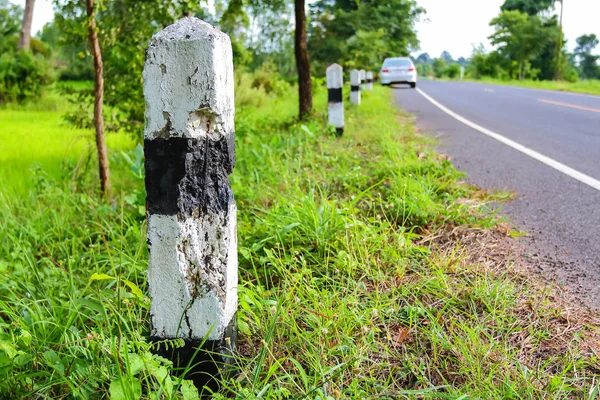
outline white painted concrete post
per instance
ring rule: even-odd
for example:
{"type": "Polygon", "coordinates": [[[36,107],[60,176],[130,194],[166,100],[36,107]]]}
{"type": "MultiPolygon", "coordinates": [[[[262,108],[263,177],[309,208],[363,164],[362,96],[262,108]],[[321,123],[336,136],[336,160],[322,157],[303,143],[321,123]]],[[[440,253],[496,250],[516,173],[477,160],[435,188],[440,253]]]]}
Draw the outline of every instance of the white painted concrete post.
{"type": "Polygon", "coordinates": [[[360,104],[361,100],[361,94],[359,89],[360,87],[360,74],[358,70],[352,70],[350,76],[351,89],[350,98],[351,104],[360,104]]]}
{"type": "Polygon", "coordinates": [[[367,90],[372,90],[373,86],[373,73],[370,71],[369,70],[366,74],[367,88],[367,90]]]}
{"type": "Polygon", "coordinates": [[[460,70],[460,79],[462,80],[464,79],[465,67],[461,65],[460,70]]]}
{"type": "Polygon", "coordinates": [[[193,371],[203,373],[192,377],[198,387],[214,381],[207,374],[214,376],[219,373],[218,364],[232,362],[231,353],[235,350],[238,270],[237,262],[236,207],[228,176],[234,168],[234,84],[231,42],[228,36],[197,18],[188,17],[180,20],[152,37],[147,52],[143,76],[146,105],[145,150],[148,227],[147,239],[149,248],[148,282],[151,301],[151,340],[157,342],[175,338],[184,338],[185,347],[177,349],[167,346],[156,351],[184,368],[190,360],[199,365],[193,371]],[[204,340],[202,348],[193,356],[204,340]]]}
{"type": "Polygon", "coordinates": [[[363,69],[359,71],[360,81],[360,87],[361,91],[365,91],[366,89],[366,71],[363,69]]]}
{"type": "Polygon", "coordinates": [[[328,94],[328,124],[334,126],[336,129],[337,136],[342,136],[344,127],[344,109],[342,92],[343,84],[343,70],[341,66],[334,63],[328,67],[326,71],[328,94]]]}

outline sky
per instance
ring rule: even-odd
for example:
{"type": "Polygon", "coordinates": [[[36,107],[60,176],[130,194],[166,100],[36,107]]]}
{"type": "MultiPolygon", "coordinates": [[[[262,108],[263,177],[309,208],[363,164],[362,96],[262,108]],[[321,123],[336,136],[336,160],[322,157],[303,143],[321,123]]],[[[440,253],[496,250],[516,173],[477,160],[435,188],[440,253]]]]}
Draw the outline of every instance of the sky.
{"type": "MultiPolygon", "coordinates": [[[[445,49],[455,58],[463,57],[467,58],[471,55],[473,46],[482,43],[487,49],[491,48],[487,37],[493,33],[493,28],[488,25],[491,19],[497,15],[504,0],[416,0],[419,5],[428,11],[415,26],[422,47],[415,55],[425,52],[429,53],[431,57],[438,57],[445,49]]],[[[563,19],[564,31],[568,40],[567,44],[568,50],[572,51],[575,45],[575,39],[583,34],[595,33],[600,38],[600,0],[564,0],[565,8],[563,19]]],[[[36,0],[32,32],[35,33],[53,18],[52,0],[36,0]]],[[[10,0],[14,3],[24,5],[25,0],[10,0]]],[[[560,4],[556,3],[556,12],[560,12],[560,4]]]]}

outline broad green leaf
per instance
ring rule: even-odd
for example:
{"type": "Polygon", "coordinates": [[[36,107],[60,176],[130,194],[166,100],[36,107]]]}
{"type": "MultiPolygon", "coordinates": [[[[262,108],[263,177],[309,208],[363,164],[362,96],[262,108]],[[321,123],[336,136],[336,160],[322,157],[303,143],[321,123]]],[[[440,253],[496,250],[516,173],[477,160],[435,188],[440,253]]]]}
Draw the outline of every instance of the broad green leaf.
{"type": "Polygon", "coordinates": [[[200,397],[199,396],[198,390],[190,380],[183,380],[181,384],[180,391],[183,397],[183,400],[196,400],[200,397]]]}
{"type": "Polygon", "coordinates": [[[116,280],[116,278],[112,276],[102,273],[95,273],[91,275],[90,280],[90,281],[99,280],[116,280]]]}
{"type": "Polygon", "coordinates": [[[81,298],[76,301],[76,303],[82,306],[86,306],[92,310],[102,314],[104,313],[104,308],[102,304],[101,303],[94,300],[85,298],[81,298]]]}
{"type": "Polygon", "coordinates": [[[43,353],[43,357],[47,364],[48,365],[54,369],[58,370],[63,376],[65,371],[65,367],[61,359],[55,351],[51,350],[47,350],[47,351],[43,353]]]}
{"type": "Polygon", "coordinates": [[[134,294],[137,298],[138,300],[142,300],[144,296],[143,297],[143,292],[132,282],[128,280],[123,280],[123,281],[130,289],[132,294],[134,294]]]}
{"type": "Polygon", "coordinates": [[[141,384],[136,378],[123,376],[121,379],[114,380],[110,385],[109,390],[111,400],[136,400],[140,398],[142,394],[142,389],[141,384]]]}

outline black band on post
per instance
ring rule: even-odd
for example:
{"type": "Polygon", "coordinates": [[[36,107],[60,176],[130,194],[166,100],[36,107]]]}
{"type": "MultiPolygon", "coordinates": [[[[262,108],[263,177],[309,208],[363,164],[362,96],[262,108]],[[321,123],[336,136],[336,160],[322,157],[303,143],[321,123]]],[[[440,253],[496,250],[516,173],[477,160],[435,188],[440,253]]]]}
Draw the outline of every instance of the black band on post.
{"type": "Polygon", "coordinates": [[[337,103],[342,102],[343,98],[342,97],[342,88],[329,88],[328,91],[328,102],[331,103],[337,103]]]}
{"type": "Polygon", "coordinates": [[[351,85],[351,91],[354,92],[359,91],[359,86],[351,85]]]}

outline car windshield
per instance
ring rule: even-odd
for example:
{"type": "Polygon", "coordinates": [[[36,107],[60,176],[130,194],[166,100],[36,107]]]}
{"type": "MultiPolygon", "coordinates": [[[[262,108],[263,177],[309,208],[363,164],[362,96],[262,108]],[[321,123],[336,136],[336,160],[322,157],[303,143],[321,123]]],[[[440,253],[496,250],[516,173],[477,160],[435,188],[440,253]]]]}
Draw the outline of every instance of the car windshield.
{"type": "Polygon", "coordinates": [[[411,62],[409,60],[405,59],[392,59],[390,60],[386,60],[384,63],[384,67],[409,67],[411,66],[411,62]]]}

